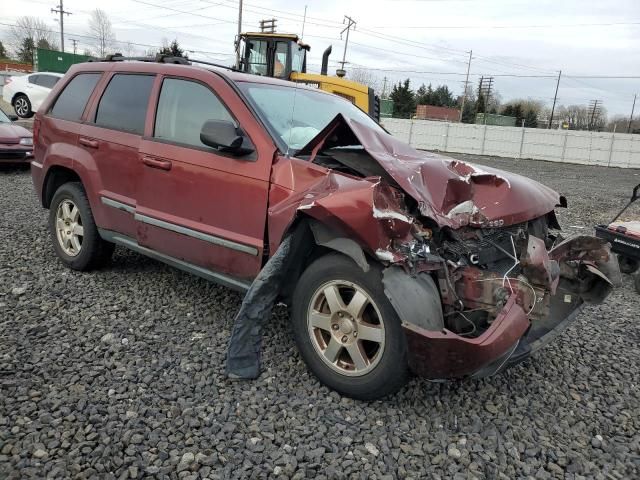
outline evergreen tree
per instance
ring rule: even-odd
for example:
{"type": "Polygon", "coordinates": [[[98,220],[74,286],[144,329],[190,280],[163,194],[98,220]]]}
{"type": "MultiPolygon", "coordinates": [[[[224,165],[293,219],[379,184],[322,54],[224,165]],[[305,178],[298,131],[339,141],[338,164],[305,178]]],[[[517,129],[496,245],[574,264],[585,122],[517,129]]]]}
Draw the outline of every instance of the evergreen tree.
{"type": "Polygon", "coordinates": [[[406,79],[404,82],[400,82],[396,85],[394,85],[390,97],[394,101],[393,110],[393,116],[397,118],[410,118],[414,115],[416,107],[416,99],[414,93],[410,88],[410,80],[406,79]]]}
{"type": "Polygon", "coordinates": [[[18,59],[22,62],[33,64],[35,45],[34,41],[32,37],[25,37],[21,43],[18,49],[17,53],[18,59]]]}
{"type": "Polygon", "coordinates": [[[1,41],[0,42],[0,58],[8,58],[7,52],[6,49],[1,41]]]}
{"type": "Polygon", "coordinates": [[[185,50],[181,49],[176,38],[171,43],[171,44],[160,49],[158,53],[165,55],[169,55],[175,57],[183,57],[184,51],[185,50]]]}

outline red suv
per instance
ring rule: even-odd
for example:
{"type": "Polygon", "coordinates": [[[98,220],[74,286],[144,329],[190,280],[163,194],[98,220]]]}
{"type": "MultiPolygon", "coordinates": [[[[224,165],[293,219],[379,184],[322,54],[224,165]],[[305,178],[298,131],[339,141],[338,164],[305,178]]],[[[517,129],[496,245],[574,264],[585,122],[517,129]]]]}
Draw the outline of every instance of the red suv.
{"type": "MultiPolygon", "coordinates": [[[[75,65],[58,83],[37,114],[34,125],[35,151],[31,174],[43,207],[50,209],[49,222],[54,248],[64,265],[83,271],[106,264],[116,243],[205,278],[241,290],[257,288],[272,295],[248,295],[244,303],[254,307],[253,321],[267,315],[276,296],[290,305],[294,335],[303,359],[322,382],[345,394],[364,400],[379,397],[401,388],[411,371],[431,379],[488,376],[522,360],[563,330],[585,302],[601,302],[620,278],[617,263],[605,241],[586,236],[565,240],[560,235],[554,208],[567,206],[565,199],[549,188],[524,177],[413,149],[395,138],[346,99],[292,83],[215,68],[159,62],[111,61],[75,65]]],[[[250,360],[230,374],[251,376],[250,360]]]]}

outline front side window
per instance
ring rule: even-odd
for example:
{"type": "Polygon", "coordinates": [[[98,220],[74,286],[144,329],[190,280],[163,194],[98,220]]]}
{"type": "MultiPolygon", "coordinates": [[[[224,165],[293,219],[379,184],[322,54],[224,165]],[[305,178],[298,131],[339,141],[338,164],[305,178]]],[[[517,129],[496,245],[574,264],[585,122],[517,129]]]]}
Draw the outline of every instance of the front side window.
{"type": "Polygon", "coordinates": [[[200,132],[206,120],[224,120],[236,123],[226,108],[214,93],[207,87],[199,83],[187,80],[167,78],[163,82],[157,107],[154,133],[154,137],[162,140],[202,148],[211,149],[200,141],[200,132]]]}
{"type": "Polygon", "coordinates": [[[101,99],[96,113],[95,124],[103,127],[126,131],[140,135],[144,134],[144,127],[149,98],[155,75],[115,74],[109,83],[101,99]]]}
{"type": "Polygon", "coordinates": [[[76,121],[80,121],[87,102],[97,83],[101,75],[100,73],[83,73],[75,76],[66,86],[62,92],[58,97],[50,112],[51,116],[65,120],[76,121]]]}

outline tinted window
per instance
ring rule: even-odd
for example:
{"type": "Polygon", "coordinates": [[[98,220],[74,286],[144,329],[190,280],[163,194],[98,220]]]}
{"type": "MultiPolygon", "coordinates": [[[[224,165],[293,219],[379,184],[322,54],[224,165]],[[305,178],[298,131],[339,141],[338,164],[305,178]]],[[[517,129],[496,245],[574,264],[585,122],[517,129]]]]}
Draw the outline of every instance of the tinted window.
{"type": "Polygon", "coordinates": [[[151,75],[139,75],[119,74],[113,76],[100,100],[97,111],[95,121],[96,125],[119,130],[123,130],[142,135],[144,131],[144,125],[150,93],[155,77],[151,75]]]}
{"type": "Polygon", "coordinates": [[[38,80],[40,76],[41,75],[32,75],[28,77],[28,82],[32,84],[38,84],[38,80]]]}
{"type": "Polygon", "coordinates": [[[52,75],[39,75],[37,81],[36,79],[36,84],[37,84],[44,87],[52,89],[55,85],[59,79],[60,78],[52,75]]]}
{"type": "Polygon", "coordinates": [[[200,132],[206,120],[226,120],[235,122],[223,104],[213,92],[201,84],[192,81],[173,79],[164,79],[162,86],[156,116],[154,137],[187,145],[209,148],[200,141],[200,132]]]}
{"type": "Polygon", "coordinates": [[[67,85],[59,96],[50,112],[52,116],[63,119],[75,121],[79,121],[81,117],[88,99],[91,94],[101,75],[100,73],[87,73],[75,76],[67,85]]]}

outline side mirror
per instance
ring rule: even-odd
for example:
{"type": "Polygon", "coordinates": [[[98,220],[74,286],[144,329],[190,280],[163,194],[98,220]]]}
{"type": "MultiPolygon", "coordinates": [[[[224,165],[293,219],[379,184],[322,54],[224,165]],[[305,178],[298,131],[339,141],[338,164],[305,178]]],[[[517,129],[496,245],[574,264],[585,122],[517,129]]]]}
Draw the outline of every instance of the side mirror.
{"type": "Polygon", "coordinates": [[[206,145],[239,156],[254,152],[254,150],[249,141],[240,128],[236,127],[233,122],[225,120],[207,120],[204,124],[201,130],[200,137],[201,142],[206,145]]]}
{"type": "Polygon", "coordinates": [[[15,122],[13,121],[18,121],[19,117],[17,115],[13,114],[10,114],[6,116],[11,120],[9,121],[15,122]]]}

